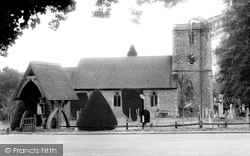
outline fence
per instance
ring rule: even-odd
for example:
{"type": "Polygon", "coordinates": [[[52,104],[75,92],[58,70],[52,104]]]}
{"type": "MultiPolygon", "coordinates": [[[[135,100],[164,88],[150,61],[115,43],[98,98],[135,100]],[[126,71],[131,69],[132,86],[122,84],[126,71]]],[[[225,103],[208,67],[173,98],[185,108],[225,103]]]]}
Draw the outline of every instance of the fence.
{"type": "Polygon", "coordinates": [[[10,129],[8,128],[5,129],[5,128],[1,129],[0,130],[1,132],[2,130],[3,134],[10,134],[10,129]]]}
{"type": "MultiPolygon", "coordinates": [[[[196,123],[180,124],[176,122],[172,124],[168,124],[154,125],[152,123],[150,124],[142,124],[139,126],[140,125],[128,125],[128,123],[127,123],[124,125],[117,125],[116,128],[125,128],[127,131],[130,128],[139,128],[141,127],[142,131],[145,127],[148,127],[152,129],[155,128],[163,128],[172,127],[176,129],[178,129],[178,127],[193,126],[197,126],[197,128],[202,128],[205,126],[203,125],[212,126],[223,126],[224,128],[228,128],[229,125],[249,125],[249,129],[250,127],[250,122],[246,122],[230,123],[225,120],[225,122],[219,122],[207,123],[200,120],[200,121],[196,123]]],[[[111,126],[102,124],[100,125],[96,125],[96,127],[100,126],[100,130],[106,130],[108,126],[109,127],[111,126]]],[[[74,128],[81,127],[88,127],[87,125],[85,126],[68,126],[71,127],[76,127],[74,128]]],[[[63,127],[67,127],[65,126],[60,126],[63,127]]]]}
{"type": "MultiPolygon", "coordinates": [[[[250,128],[250,122],[248,123],[244,122],[240,123],[228,123],[227,121],[223,122],[213,123],[206,123],[201,121],[197,123],[182,124],[178,124],[177,121],[173,124],[167,124],[155,125],[151,124],[147,125],[142,124],[142,129],[146,128],[144,127],[149,127],[153,129],[155,126],[155,128],[174,127],[176,129],[178,129],[178,127],[193,126],[197,126],[199,128],[203,128],[204,125],[212,126],[214,125],[220,127],[218,126],[223,126],[224,128],[228,128],[229,125],[249,125],[250,128]]],[[[129,127],[139,127],[137,126],[133,126],[135,125],[130,126],[127,124],[125,125],[119,125],[116,127],[122,127],[126,128],[127,131],[129,127]]]]}

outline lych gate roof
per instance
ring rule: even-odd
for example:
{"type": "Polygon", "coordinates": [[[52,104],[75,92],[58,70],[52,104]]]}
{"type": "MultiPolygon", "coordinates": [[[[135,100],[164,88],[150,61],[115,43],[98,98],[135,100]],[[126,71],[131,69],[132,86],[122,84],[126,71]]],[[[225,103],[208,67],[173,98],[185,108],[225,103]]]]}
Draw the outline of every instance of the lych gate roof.
{"type": "Polygon", "coordinates": [[[74,70],[75,71],[70,70],[68,74],[69,79],[74,89],[109,89],[132,88],[176,88],[176,84],[171,80],[172,68],[172,56],[150,56],[140,57],[124,57],[102,58],[87,58],[81,59],[78,65],[74,70]]]}
{"type": "Polygon", "coordinates": [[[31,65],[33,70],[37,77],[43,88],[47,98],[49,99],[58,100],[74,100],[78,99],[71,85],[70,84],[68,79],[65,74],[63,69],[58,65],[49,64],[37,63],[32,63],[31,65]]]}
{"type": "MultiPolygon", "coordinates": [[[[78,100],[77,96],[74,91],[63,69],[60,65],[56,64],[47,63],[41,62],[31,62],[28,68],[20,85],[24,82],[26,76],[32,71],[37,80],[41,87],[41,89],[45,97],[49,100],[78,100]]],[[[20,86],[17,91],[18,92],[20,88],[20,86]]],[[[13,97],[17,99],[19,98],[17,97],[13,97]]]]}

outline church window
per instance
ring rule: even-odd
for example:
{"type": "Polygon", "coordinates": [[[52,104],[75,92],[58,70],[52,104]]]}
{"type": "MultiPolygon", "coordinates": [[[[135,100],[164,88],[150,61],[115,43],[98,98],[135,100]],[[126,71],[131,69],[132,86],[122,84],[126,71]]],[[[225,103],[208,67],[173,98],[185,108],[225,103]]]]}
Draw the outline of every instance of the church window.
{"type": "Polygon", "coordinates": [[[194,44],[194,32],[193,31],[188,34],[189,36],[189,44],[194,44]]]}
{"type": "Polygon", "coordinates": [[[158,104],[158,97],[156,93],[157,92],[153,92],[151,95],[150,100],[151,107],[156,107],[158,104]]]}
{"type": "Polygon", "coordinates": [[[121,97],[117,91],[114,97],[114,107],[121,107],[121,97]]]}

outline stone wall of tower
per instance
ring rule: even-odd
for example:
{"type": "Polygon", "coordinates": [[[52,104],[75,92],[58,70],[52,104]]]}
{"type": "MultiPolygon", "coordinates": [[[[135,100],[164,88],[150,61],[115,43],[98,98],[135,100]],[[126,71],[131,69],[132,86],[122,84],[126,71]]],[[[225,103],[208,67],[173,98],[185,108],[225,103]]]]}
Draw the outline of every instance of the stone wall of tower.
{"type": "MultiPolygon", "coordinates": [[[[194,87],[194,101],[192,101],[192,104],[197,110],[202,107],[205,111],[205,108],[212,108],[212,65],[211,42],[204,32],[204,30],[198,27],[192,29],[192,32],[188,24],[183,24],[181,25],[176,25],[173,31],[173,72],[191,79],[194,87]],[[194,54],[198,59],[192,64],[188,62],[187,55],[190,54],[194,54]],[[189,37],[193,32],[194,43],[190,44],[189,37]]],[[[204,114],[204,110],[202,113],[204,114]]]]}

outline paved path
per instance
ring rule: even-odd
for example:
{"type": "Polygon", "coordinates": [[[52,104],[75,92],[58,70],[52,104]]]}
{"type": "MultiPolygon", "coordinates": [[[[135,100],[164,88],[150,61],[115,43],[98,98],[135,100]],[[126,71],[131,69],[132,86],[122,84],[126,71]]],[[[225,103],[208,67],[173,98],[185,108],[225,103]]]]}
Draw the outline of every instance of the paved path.
{"type": "Polygon", "coordinates": [[[20,135],[16,134],[6,135],[0,135],[0,144],[8,143],[9,144],[64,144],[64,156],[112,156],[164,156],[162,155],[171,156],[234,156],[250,156],[250,133],[237,133],[235,134],[134,134],[104,135],[36,135],[20,135]]]}

